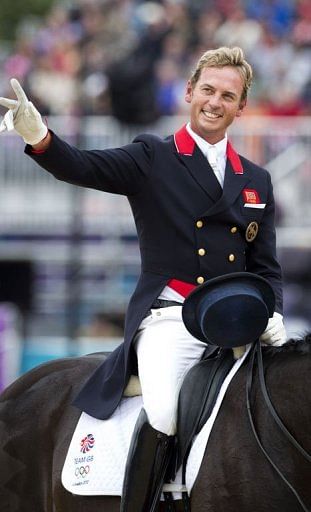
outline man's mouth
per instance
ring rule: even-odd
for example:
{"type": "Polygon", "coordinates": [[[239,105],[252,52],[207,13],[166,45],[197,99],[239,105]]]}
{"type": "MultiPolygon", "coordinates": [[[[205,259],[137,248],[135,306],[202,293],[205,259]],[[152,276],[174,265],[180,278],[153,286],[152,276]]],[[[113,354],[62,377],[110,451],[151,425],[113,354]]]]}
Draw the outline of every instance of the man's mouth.
{"type": "Polygon", "coordinates": [[[223,115],[219,114],[212,112],[204,110],[202,110],[203,114],[209,119],[217,119],[223,117],[221,116],[223,115]]]}

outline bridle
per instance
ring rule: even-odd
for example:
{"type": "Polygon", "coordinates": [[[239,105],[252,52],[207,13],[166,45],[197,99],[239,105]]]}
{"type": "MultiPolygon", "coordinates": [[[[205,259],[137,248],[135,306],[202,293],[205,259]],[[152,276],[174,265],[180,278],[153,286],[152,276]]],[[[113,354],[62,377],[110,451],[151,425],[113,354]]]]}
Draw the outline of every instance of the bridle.
{"type": "Polygon", "coordinates": [[[289,489],[294,495],[304,511],[305,512],[310,512],[310,509],[307,508],[302,499],[294,487],[289,482],[279,468],[273,461],[263,446],[259,438],[258,433],[254,424],[251,408],[251,395],[253,380],[255,373],[255,361],[257,358],[257,363],[260,386],[261,391],[268,409],[271,415],[279,428],[283,433],[288,441],[299,451],[305,460],[311,463],[311,456],[297,441],[287,429],[277,413],[270,399],[266,385],[264,373],[262,353],[261,343],[258,339],[253,345],[250,352],[250,357],[248,365],[246,384],[246,400],[248,416],[254,436],[258,445],[268,461],[289,489]]]}

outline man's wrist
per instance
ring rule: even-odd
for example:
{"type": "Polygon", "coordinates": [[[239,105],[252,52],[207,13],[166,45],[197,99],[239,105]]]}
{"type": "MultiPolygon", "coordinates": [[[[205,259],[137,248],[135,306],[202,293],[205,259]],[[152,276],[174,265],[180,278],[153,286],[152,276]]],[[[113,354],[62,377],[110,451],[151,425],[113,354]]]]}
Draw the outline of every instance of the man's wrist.
{"type": "Polygon", "coordinates": [[[36,144],[32,145],[33,150],[37,152],[42,152],[46,150],[49,146],[52,138],[50,131],[48,131],[46,135],[41,141],[36,144]]]}

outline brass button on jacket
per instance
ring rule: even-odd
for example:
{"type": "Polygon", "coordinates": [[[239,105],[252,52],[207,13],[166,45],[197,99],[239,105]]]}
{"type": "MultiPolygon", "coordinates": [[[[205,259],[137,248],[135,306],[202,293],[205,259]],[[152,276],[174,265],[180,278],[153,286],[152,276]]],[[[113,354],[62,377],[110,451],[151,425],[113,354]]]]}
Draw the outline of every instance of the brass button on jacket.
{"type": "Polygon", "coordinates": [[[237,227],[235,226],[233,226],[230,231],[231,231],[232,235],[233,234],[237,232],[237,227]]]}
{"type": "Polygon", "coordinates": [[[206,250],[204,248],[200,248],[199,250],[198,248],[198,253],[200,256],[204,256],[206,254],[206,250]]]}
{"type": "Polygon", "coordinates": [[[196,222],[196,227],[199,228],[203,227],[203,221],[199,220],[196,222]]]}
{"type": "Polygon", "coordinates": [[[196,280],[198,284],[203,284],[204,282],[204,278],[202,276],[198,276],[196,280]]]}
{"type": "Polygon", "coordinates": [[[228,257],[228,258],[230,262],[234,262],[235,260],[235,255],[234,254],[230,254],[228,257]]]}

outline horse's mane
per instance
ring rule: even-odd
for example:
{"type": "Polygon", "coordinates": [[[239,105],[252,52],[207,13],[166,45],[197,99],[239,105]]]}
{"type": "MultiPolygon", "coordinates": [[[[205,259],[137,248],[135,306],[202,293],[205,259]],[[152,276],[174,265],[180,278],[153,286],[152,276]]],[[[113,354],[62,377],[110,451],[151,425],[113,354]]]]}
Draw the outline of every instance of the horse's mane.
{"type": "Polygon", "coordinates": [[[269,356],[271,355],[275,355],[280,352],[284,353],[288,353],[305,354],[311,354],[311,333],[307,333],[307,334],[300,338],[292,338],[288,340],[285,344],[279,347],[268,346],[264,348],[264,353],[269,356]]]}

